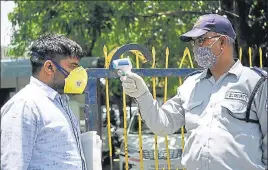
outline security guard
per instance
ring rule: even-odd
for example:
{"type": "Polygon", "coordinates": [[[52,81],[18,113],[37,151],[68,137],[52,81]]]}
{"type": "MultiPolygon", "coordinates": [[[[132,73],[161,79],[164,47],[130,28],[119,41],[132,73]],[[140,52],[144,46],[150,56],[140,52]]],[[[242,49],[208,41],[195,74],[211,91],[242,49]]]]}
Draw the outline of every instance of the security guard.
{"type": "Polygon", "coordinates": [[[135,73],[129,73],[126,79],[121,78],[123,87],[127,95],[135,98],[139,105],[141,115],[147,125],[155,134],[159,135],[172,134],[184,125],[187,131],[182,163],[188,170],[264,170],[267,166],[267,88],[267,74],[258,68],[254,70],[250,68],[242,66],[241,61],[233,59],[234,41],[236,35],[230,22],[226,17],[215,14],[208,14],[200,17],[190,31],[180,36],[181,41],[191,41],[193,45],[193,51],[195,59],[199,66],[204,68],[203,72],[190,75],[179,88],[176,95],[161,106],[153,98],[143,79],[135,73]],[[251,96],[254,90],[254,97],[251,96]]]}

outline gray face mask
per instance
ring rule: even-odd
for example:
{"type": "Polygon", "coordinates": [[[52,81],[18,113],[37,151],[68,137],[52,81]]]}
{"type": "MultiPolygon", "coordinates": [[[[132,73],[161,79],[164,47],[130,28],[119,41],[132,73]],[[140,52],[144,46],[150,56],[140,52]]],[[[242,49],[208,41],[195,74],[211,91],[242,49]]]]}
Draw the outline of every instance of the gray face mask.
{"type": "Polygon", "coordinates": [[[194,56],[196,61],[199,66],[206,69],[206,68],[210,68],[214,66],[216,64],[217,60],[217,59],[222,52],[222,50],[218,56],[214,55],[211,49],[214,44],[220,39],[218,38],[214,43],[207,47],[202,47],[194,46],[193,50],[194,56]]]}

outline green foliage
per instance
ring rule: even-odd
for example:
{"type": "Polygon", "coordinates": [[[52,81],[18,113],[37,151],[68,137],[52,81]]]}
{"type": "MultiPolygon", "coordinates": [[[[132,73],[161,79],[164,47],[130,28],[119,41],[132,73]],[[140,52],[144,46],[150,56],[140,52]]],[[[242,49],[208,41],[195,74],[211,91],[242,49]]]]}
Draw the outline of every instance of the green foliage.
{"type": "MultiPolygon", "coordinates": [[[[193,23],[199,15],[207,12],[211,12],[210,8],[216,5],[218,1],[139,1],[135,2],[131,1],[26,1],[19,1],[15,1],[17,6],[13,12],[9,14],[9,18],[15,28],[11,46],[9,53],[15,56],[20,56],[24,54],[32,40],[36,39],[40,35],[49,32],[54,32],[64,34],[70,38],[78,42],[82,47],[86,56],[94,56],[103,57],[103,46],[106,45],[110,51],[116,47],[129,43],[136,43],[145,45],[150,51],[154,45],[156,51],[156,67],[164,67],[165,63],[165,50],[168,46],[170,51],[169,60],[169,67],[178,67],[177,63],[182,58],[184,48],[189,45],[179,41],[179,35],[185,32],[192,27],[193,23]]],[[[118,92],[118,88],[119,82],[115,81],[111,81],[111,92],[118,92]]],[[[151,67],[150,64],[141,64],[141,67],[151,67]]],[[[176,92],[171,87],[168,94],[176,92]]],[[[169,83],[170,88],[174,83],[169,83]]],[[[133,62],[135,58],[132,54],[133,62]]]]}
{"type": "Polygon", "coordinates": [[[242,48],[242,55],[243,53],[242,63],[248,67],[250,65],[248,57],[248,47],[253,47],[253,55],[252,57],[253,65],[258,66],[260,62],[259,49],[261,47],[263,51],[262,59],[263,61],[263,66],[266,67],[268,66],[268,58],[266,57],[268,53],[268,1],[266,0],[220,0],[222,10],[220,11],[228,16],[228,17],[234,25],[235,30],[237,34],[237,51],[238,53],[238,48],[242,48]]]}
{"type": "Polygon", "coordinates": [[[260,1],[254,0],[248,0],[244,2],[249,6],[249,13],[247,18],[247,22],[250,27],[253,27],[255,24],[259,26],[261,29],[266,30],[267,33],[268,31],[268,12],[267,7],[268,9],[268,5],[267,0],[265,4],[265,0],[258,0],[260,1]]]}
{"type": "Polygon", "coordinates": [[[23,54],[31,42],[31,41],[35,39],[42,34],[49,32],[54,32],[64,34],[70,38],[80,43],[85,52],[85,56],[91,56],[91,51],[93,50],[95,43],[100,36],[103,29],[109,30],[111,26],[110,20],[111,20],[110,16],[112,16],[113,12],[108,2],[84,1],[70,1],[66,2],[62,1],[15,1],[17,6],[13,12],[9,14],[9,19],[12,23],[15,29],[12,39],[10,54],[17,56],[23,55],[23,54]]]}
{"type": "Polygon", "coordinates": [[[103,45],[106,44],[109,49],[129,43],[133,43],[144,44],[150,51],[153,45],[156,50],[157,67],[164,67],[165,55],[165,50],[168,46],[170,50],[170,67],[177,67],[176,63],[182,55],[183,51],[188,44],[182,43],[179,41],[178,37],[193,25],[193,23],[200,12],[205,10],[201,9],[197,10],[193,8],[195,5],[200,7],[204,6],[202,3],[194,1],[167,1],[163,2],[159,1],[149,1],[145,2],[139,1],[130,3],[126,1],[124,2],[110,2],[116,12],[116,14],[112,21],[113,25],[111,30],[109,30],[102,35],[98,42],[99,47],[95,48],[93,53],[98,54],[101,50],[103,45]],[[190,14],[186,11],[193,11],[197,11],[196,14],[190,14]]]}

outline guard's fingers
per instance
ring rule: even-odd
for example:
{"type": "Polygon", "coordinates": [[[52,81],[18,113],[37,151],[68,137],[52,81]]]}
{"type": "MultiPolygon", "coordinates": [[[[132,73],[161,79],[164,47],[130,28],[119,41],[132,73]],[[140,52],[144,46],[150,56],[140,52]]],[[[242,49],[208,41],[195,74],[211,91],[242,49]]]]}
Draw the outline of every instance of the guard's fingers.
{"type": "Polygon", "coordinates": [[[125,73],[123,71],[119,70],[118,69],[117,74],[121,77],[125,75],[125,73]]]}
{"type": "Polygon", "coordinates": [[[142,77],[141,78],[138,74],[131,72],[127,72],[129,73],[126,73],[127,78],[130,78],[134,80],[134,81],[138,80],[139,81],[143,80],[142,77]]]}

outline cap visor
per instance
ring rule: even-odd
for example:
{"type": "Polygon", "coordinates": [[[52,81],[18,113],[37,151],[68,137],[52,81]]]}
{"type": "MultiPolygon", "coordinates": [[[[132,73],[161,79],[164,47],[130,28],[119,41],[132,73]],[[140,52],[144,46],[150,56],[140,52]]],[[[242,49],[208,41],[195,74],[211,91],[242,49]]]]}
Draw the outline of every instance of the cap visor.
{"type": "Polygon", "coordinates": [[[179,37],[181,41],[187,42],[192,40],[192,38],[199,37],[203,35],[209,31],[197,28],[195,28],[190,31],[184,34],[179,37]]]}

